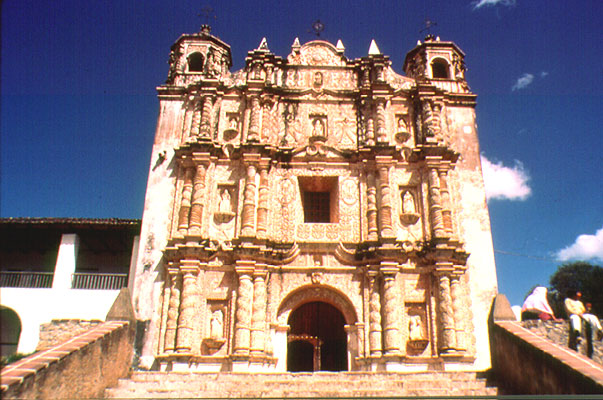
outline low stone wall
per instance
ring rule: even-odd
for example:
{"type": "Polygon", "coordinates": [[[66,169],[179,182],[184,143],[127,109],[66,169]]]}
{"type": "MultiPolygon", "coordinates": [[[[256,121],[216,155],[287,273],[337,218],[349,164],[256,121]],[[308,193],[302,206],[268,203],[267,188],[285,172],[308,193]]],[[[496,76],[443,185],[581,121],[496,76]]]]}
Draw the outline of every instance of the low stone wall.
{"type": "MultiPolygon", "coordinates": [[[[536,334],[551,341],[556,344],[562,346],[567,347],[569,342],[569,324],[567,320],[559,321],[550,321],[529,320],[520,322],[523,327],[536,334]]],[[[593,343],[593,353],[592,360],[597,363],[603,365],[603,341],[596,340],[596,334],[594,334],[593,343]]],[[[579,354],[586,355],[587,353],[587,341],[583,338],[577,349],[579,354]]]]}
{"type": "Polygon", "coordinates": [[[134,331],[128,321],[107,321],[93,328],[60,344],[41,351],[3,368],[1,372],[1,395],[2,399],[65,398],[102,398],[106,387],[115,385],[119,379],[128,376],[133,353],[134,331]]]}
{"type": "Polygon", "coordinates": [[[53,320],[49,323],[41,324],[40,329],[39,342],[36,349],[38,351],[57,345],[73,337],[85,332],[102,323],[102,321],[98,320],[63,319],[58,320],[53,320]]]}
{"type": "MultiPolygon", "coordinates": [[[[564,345],[559,345],[548,339],[541,332],[537,333],[523,327],[520,322],[510,321],[494,321],[491,328],[491,345],[493,372],[498,386],[504,394],[603,394],[603,366],[568,348],[564,345]]],[[[551,334],[557,330],[552,328],[551,334]]]]}

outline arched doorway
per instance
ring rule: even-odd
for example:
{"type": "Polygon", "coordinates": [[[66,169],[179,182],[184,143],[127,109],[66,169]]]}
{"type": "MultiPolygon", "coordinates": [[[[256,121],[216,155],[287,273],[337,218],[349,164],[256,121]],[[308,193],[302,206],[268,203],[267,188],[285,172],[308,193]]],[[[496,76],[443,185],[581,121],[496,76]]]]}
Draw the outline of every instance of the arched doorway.
{"type": "Polygon", "coordinates": [[[21,321],[16,312],[9,308],[2,306],[0,309],[0,325],[2,328],[0,331],[0,350],[1,356],[5,357],[13,354],[17,352],[18,345],[22,326],[21,321]]]}
{"type": "Polygon", "coordinates": [[[339,309],[328,303],[320,301],[316,301],[303,304],[291,312],[288,319],[290,329],[287,342],[287,370],[293,372],[334,371],[342,371],[347,370],[347,336],[345,330],[345,318],[339,309]]]}

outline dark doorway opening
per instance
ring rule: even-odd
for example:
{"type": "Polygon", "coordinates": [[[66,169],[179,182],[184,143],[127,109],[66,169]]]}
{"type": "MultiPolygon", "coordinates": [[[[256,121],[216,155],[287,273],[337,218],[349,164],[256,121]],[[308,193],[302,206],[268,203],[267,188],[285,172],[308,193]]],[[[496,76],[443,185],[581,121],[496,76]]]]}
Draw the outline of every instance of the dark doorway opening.
{"type": "Polygon", "coordinates": [[[304,304],[291,312],[288,322],[290,329],[288,337],[287,370],[293,372],[334,371],[347,371],[347,336],[344,328],[345,320],[341,312],[335,307],[327,303],[318,301],[304,304]]]}

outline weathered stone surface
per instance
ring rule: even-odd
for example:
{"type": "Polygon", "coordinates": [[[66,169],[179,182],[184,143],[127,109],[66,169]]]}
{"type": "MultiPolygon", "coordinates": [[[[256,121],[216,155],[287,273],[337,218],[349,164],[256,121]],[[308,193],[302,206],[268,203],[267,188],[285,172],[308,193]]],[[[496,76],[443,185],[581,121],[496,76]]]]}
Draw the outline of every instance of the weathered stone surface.
{"type": "Polygon", "coordinates": [[[270,52],[266,41],[248,54],[243,70],[231,73],[230,47],[206,29],[199,33],[181,36],[173,46],[167,83],[158,88],[160,109],[146,197],[133,297],[136,319],[148,323],[141,356],[141,367],[189,371],[286,372],[307,353],[312,356],[301,370],[382,371],[486,370],[490,365],[487,319],[496,290],[496,275],[475,122],[475,95],[471,93],[464,78],[464,54],[454,43],[428,38],[409,53],[404,64],[405,76],[396,73],[388,56],[381,54],[375,45],[367,56],[349,61],[342,46],[318,40],[301,45],[296,41],[286,59],[270,52]],[[306,352],[296,346],[310,346],[306,352]]]}
{"type": "Polygon", "coordinates": [[[85,332],[59,344],[48,348],[7,366],[1,370],[1,398],[6,399],[47,399],[102,398],[105,388],[116,384],[119,379],[128,376],[132,359],[134,332],[130,327],[128,322],[113,321],[103,323],[85,332]]]}
{"type": "Polygon", "coordinates": [[[36,351],[42,350],[54,346],[91,329],[103,322],[99,320],[87,320],[69,319],[67,320],[53,320],[49,323],[43,324],[40,327],[40,338],[36,351]]]}
{"type": "Polygon", "coordinates": [[[416,373],[335,373],[323,372],[311,374],[256,374],[164,373],[135,372],[129,380],[120,380],[118,387],[106,389],[105,398],[111,399],[128,398],[264,398],[306,398],[313,397],[320,398],[335,397],[350,398],[418,396],[481,396],[496,396],[497,388],[487,386],[485,379],[476,377],[475,373],[462,372],[416,373]]]}

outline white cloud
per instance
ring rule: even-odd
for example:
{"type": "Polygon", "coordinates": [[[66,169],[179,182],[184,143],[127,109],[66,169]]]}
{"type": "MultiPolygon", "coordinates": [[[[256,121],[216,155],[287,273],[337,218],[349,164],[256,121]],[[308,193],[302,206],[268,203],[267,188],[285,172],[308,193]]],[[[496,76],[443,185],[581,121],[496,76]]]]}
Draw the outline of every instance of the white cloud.
{"type": "Polygon", "coordinates": [[[482,7],[490,7],[498,5],[509,6],[513,6],[517,3],[516,2],[515,0],[479,0],[472,2],[474,10],[478,9],[482,7]]]}
{"type": "Polygon", "coordinates": [[[512,91],[523,89],[532,83],[534,78],[534,75],[529,73],[525,73],[520,77],[512,87],[512,91]]]}
{"type": "Polygon", "coordinates": [[[603,227],[596,231],[595,235],[583,234],[578,236],[573,244],[557,252],[557,257],[560,261],[577,260],[587,260],[594,259],[603,260],[603,227]]]}
{"type": "Polygon", "coordinates": [[[540,77],[542,78],[546,78],[544,77],[548,76],[549,73],[547,71],[543,71],[540,73],[540,77]]]}
{"type": "Polygon", "coordinates": [[[500,199],[513,200],[525,200],[531,195],[531,189],[528,185],[529,177],[521,162],[516,160],[513,167],[504,166],[502,162],[494,163],[490,161],[483,154],[481,158],[486,194],[488,200],[500,199]]]}

